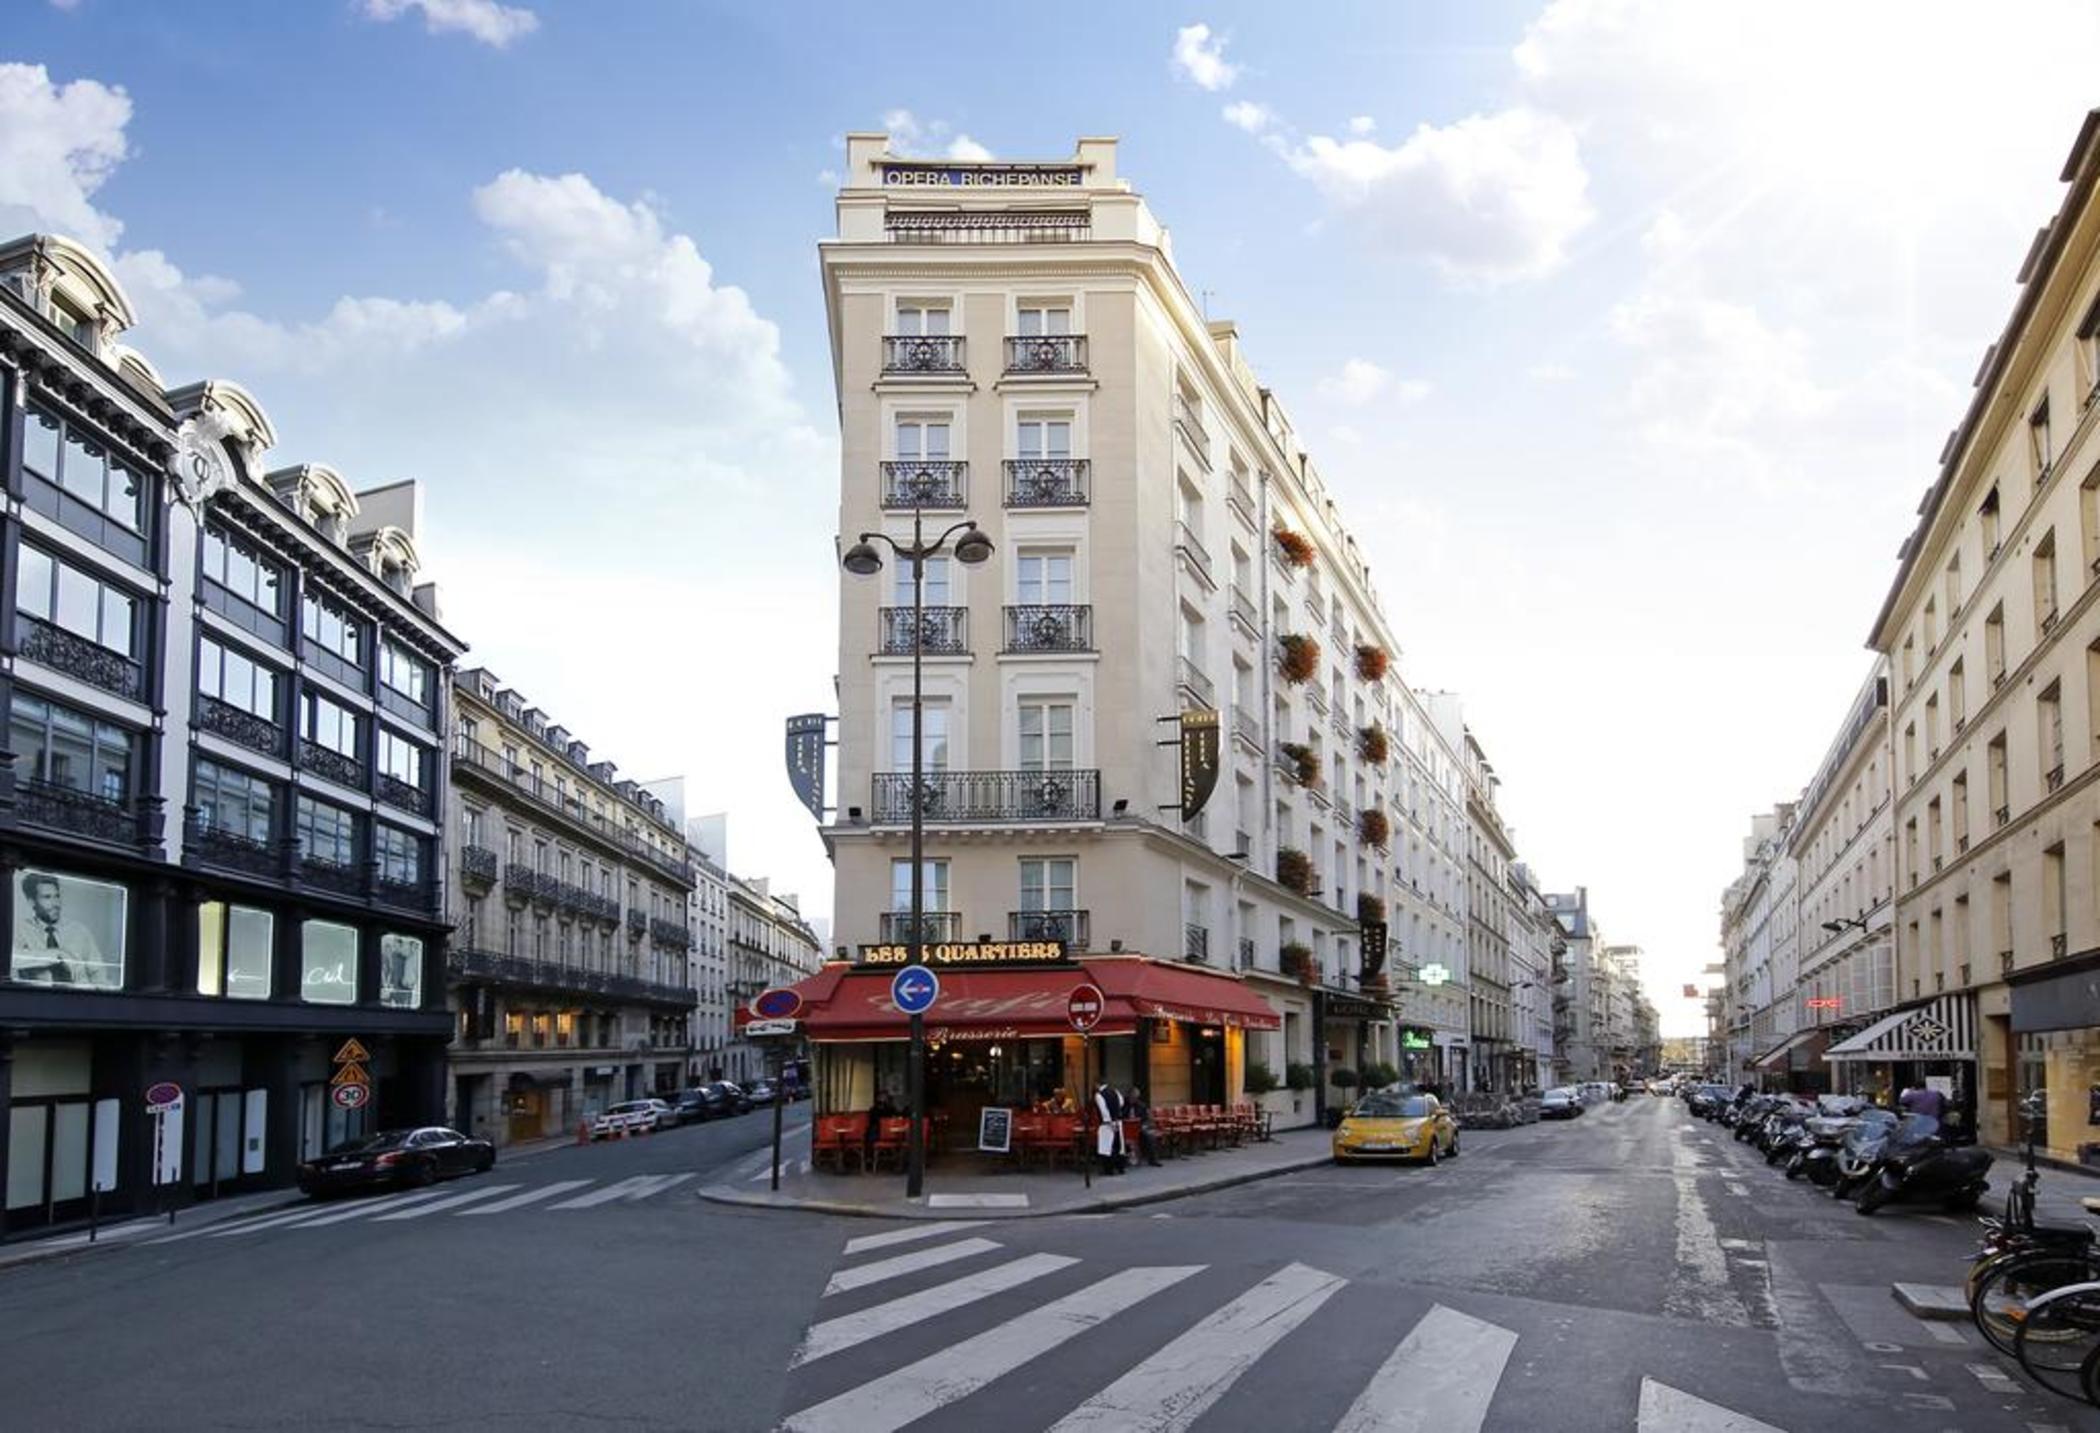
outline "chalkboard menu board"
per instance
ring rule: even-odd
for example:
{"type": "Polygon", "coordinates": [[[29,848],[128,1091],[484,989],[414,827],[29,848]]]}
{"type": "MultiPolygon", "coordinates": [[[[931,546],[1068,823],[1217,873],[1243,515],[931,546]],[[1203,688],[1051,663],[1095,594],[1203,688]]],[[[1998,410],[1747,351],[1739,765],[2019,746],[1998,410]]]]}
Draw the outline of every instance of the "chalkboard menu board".
{"type": "Polygon", "coordinates": [[[1013,1112],[1010,1108],[998,1107],[985,1107],[980,1111],[979,1149],[986,1152],[1011,1153],[1012,1125],[1013,1112]]]}

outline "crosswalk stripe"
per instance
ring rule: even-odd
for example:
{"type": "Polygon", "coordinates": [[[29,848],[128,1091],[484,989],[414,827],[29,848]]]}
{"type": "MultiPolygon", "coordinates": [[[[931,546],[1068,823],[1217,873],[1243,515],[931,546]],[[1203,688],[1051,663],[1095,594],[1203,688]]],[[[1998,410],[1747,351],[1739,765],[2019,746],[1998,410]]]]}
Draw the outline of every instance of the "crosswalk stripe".
{"type": "Polygon", "coordinates": [[[565,1180],[534,1188],[497,1202],[459,1211],[458,1218],[506,1212],[529,1205],[568,1191],[590,1185],[594,1180],[586,1178],[565,1180]]]}
{"type": "Polygon", "coordinates": [[[789,1433],[889,1433],[961,1399],[1146,1298],[1203,1270],[1204,1265],[1131,1268],[1119,1272],[1075,1293],[1038,1308],[791,1416],[782,1426],[789,1433]]]}
{"type": "Polygon", "coordinates": [[[834,1274],[824,1292],[829,1296],[1000,1248],[997,1242],[981,1238],[973,1238],[914,1251],[887,1259],[842,1270],[834,1274]]]}
{"type": "Polygon", "coordinates": [[[398,1212],[383,1214],[373,1222],[391,1222],[411,1220],[461,1207],[521,1187],[514,1184],[502,1184],[471,1190],[398,1212]]]}
{"type": "Polygon", "coordinates": [[[1436,1304],[1413,1328],[1384,1363],[1336,1427],[1335,1433],[1478,1433],[1517,1338],[1516,1333],[1436,1304]]]}
{"type": "Polygon", "coordinates": [[[238,1223],[231,1220],[210,1223],[150,1241],[149,1246],[182,1241],[207,1236],[221,1236],[237,1232],[243,1232],[252,1227],[267,1226],[305,1217],[313,1212],[314,1206],[308,1202],[289,1213],[281,1209],[239,1218],[238,1223]]]}
{"type": "Polygon", "coordinates": [[[1293,1262],[1192,1327],[1054,1425],[1052,1433],[1097,1429],[1118,1433],[1174,1433],[1187,1428],[1224,1393],[1239,1376],[1279,1340],[1323,1305],[1346,1282],[1340,1277],[1293,1262]]]}
{"type": "Polygon", "coordinates": [[[943,1220],[922,1223],[878,1234],[858,1237],[847,1241],[842,1252],[848,1256],[879,1248],[931,1238],[964,1229],[978,1227],[988,1221],[980,1220],[943,1220]]]}
{"type": "Polygon", "coordinates": [[[884,1303],[813,1325],[789,1365],[797,1367],[1015,1287],[1080,1262],[1074,1257],[1037,1253],[884,1303]]]}
{"type": "Polygon", "coordinates": [[[696,1176],[691,1172],[654,1176],[655,1184],[628,1196],[630,1202],[637,1202],[666,1192],[696,1176]]]}
{"type": "Polygon", "coordinates": [[[564,1210],[586,1208],[628,1197],[639,1190],[653,1186],[656,1176],[640,1175],[629,1178],[548,1207],[554,1210],[564,1210]]]}
{"type": "Polygon", "coordinates": [[[310,1229],[359,1219],[444,1197],[445,1191],[437,1188],[418,1192],[398,1195],[378,1200],[366,1200],[349,1208],[317,1217],[292,1222],[285,1227],[300,1229],[310,1229]]]}
{"type": "Polygon", "coordinates": [[[1638,1410],[1637,1433],[1785,1433],[1774,1426],[1701,1399],[1644,1376],[1642,1380],[1638,1410]]]}

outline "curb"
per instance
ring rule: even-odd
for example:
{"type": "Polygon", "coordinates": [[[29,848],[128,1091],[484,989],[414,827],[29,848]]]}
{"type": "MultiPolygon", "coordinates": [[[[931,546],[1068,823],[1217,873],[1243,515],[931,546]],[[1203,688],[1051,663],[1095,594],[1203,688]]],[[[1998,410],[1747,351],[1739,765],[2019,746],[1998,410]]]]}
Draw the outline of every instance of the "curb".
{"type": "Polygon", "coordinates": [[[1891,1284],[1891,1295],[1900,1306],[1921,1320],[1967,1322],[1971,1317],[1971,1311],[1960,1287],[1899,1282],[1891,1284]]]}
{"type": "Polygon", "coordinates": [[[922,1205],[896,1208],[825,1199],[777,1199],[723,1185],[706,1186],[696,1191],[699,1198],[712,1203],[784,1213],[818,1213],[871,1219],[946,1220],[961,1218],[990,1221],[1056,1217],[1076,1214],[1101,1213],[1184,1198],[1327,1165],[1332,1155],[1325,1152],[1259,1170],[1219,1176],[1199,1183],[1123,1195],[1095,1197],[1073,1204],[1047,1209],[933,1208],[922,1205]]]}

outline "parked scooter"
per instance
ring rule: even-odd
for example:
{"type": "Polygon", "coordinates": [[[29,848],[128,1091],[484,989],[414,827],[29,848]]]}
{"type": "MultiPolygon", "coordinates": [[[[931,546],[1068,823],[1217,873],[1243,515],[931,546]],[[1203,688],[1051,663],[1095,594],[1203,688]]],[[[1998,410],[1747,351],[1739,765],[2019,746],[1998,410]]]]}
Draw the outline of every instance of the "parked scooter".
{"type": "Polygon", "coordinates": [[[1994,1159],[1987,1151],[1974,1147],[1950,1148],[1939,1134],[1940,1122],[1933,1117],[1914,1113],[1903,1117],[1883,1149],[1878,1175],[1861,1189],[1857,1203],[1858,1213],[1869,1216],[1887,1204],[1898,1200],[1918,1203],[1937,1202],[1950,1213],[1973,1210],[1989,1189],[1985,1176],[1994,1159]]]}
{"type": "Polygon", "coordinates": [[[1872,1107],[1862,1112],[1853,1128],[1842,1137],[1834,1160],[1836,1176],[1830,1186],[1834,1198],[1851,1199],[1878,1173],[1883,1149],[1899,1121],[1893,1112],[1872,1107]]]}
{"type": "Polygon", "coordinates": [[[1858,1097],[1826,1096],[1818,1098],[1816,1111],[1803,1120],[1793,1137],[1791,1149],[1785,1163],[1785,1173],[1790,1180],[1806,1176],[1819,1187],[1828,1187],[1838,1179],[1838,1155],[1845,1136],[1856,1127],[1862,1114],[1870,1107],[1858,1097]]]}

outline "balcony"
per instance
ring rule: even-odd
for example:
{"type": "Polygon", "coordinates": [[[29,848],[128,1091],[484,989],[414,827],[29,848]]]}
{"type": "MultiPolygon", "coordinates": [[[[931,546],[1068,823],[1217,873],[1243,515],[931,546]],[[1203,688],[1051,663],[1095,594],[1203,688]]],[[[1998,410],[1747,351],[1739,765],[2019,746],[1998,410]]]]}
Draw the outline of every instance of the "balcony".
{"type": "Polygon", "coordinates": [[[1260,631],[1259,611],[1254,602],[1236,582],[1230,585],[1230,616],[1245,632],[1250,638],[1259,639],[1260,631]]]}
{"type": "Polygon", "coordinates": [[[1046,770],[936,772],[923,775],[916,804],[910,773],[880,773],[872,776],[871,809],[874,824],[902,824],[910,822],[915,804],[923,820],[935,823],[1023,823],[1039,821],[1090,821],[1099,819],[1099,771],[1091,769],[1054,769],[1046,770]]]}
{"type": "Polygon", "coordinates": [[[1207,674],[1189,657],[1183,656],[1178,659],[1179,667],[1178,685],[1194,699],[1198,707],[1211,709],[1215,704],[1215,686],[1207,674]]]}
{"type": "Polygon", "coordinates": [[[624,829],[613,820],[588,810],[576,794],[562,791],[551,781],[534,775],[505,759],[501,753],[478,742],[462,740],[455,743],[453,770],[455,779],[467,779],[485,787],[495,787],[501,794],[522,793],[543,810],[606,849],[649,864],[666,877],[690,888],[696,879],[690,861],[650,844],[638,829],[624,829]]]}
{"type": "Polygon", "coordinates": [[[2063,959],[2067,952],[2067,932],[2058,932],[2050,936],[2050,951],[2052,959],[2063,959]]]}
{"type": "Polygon", "coordinates": [[[1004,208],[984,210],[919,210],[890,207],[883,216],[885,242],[911,244],[1018,244],[1086,242],[1091,236],[1090,211],[1084,208],[1020,211],[1004,208]]]}
{"type": "Polygon", "coordinates": [[[383,772],[377,779],[375,795],[381,802],[424,816],[431,814],[433,799],[431,792],[383,772]]]}
{"type": "Polygon", "coordinates": [[[1087,337],[1082,334],[1047,334],[1005,338],[1005,372],[1007,376],[1083,374],[1088,370],[1087,337]]]}
{"type": "Polygon", "coordinates": [[[1196,576],[1208,586],[1215,586],[1211,556],[1207,549],[1185,522],[1176,521],[1176,551],[1196,576]]]}
{"type": "Polygon", "coordinates": [[[920,652],[929,655],[967,655],[967,608],[943,606],[922,608],[916,615],[911,607],[882,607],[878,613],[880,653],[886,655],[912,655],[916,633],[920,652]]]}
{"type": "Polygon", "coordinates": [[[196,821],[185,836],[185,851],[194,853],[199,862],[219,868],[234,870],[265,879],[282,879],[284,872],[284,850],[279,845],[228,829],[204,824],[196,815],[196,808],[188,808],[186,818],[196,821]]]}
{"type": "Polygon", "coordinates": [[[285,730],[274,722],[213,697],[200,695],[194,712],[198,727],[252,750],[281,758],[285,749],[285,730]]]}
{"type": "Polygon", "coordinates": [[[437,909],[437,889],[434,882],[423,880],[404,881],[381,875],[374,878],[373,889],[374,899],[385,905],[418,912],[431,912],[437,909]]]}
{"type": "Polygon", "coordinates": [[[935,509],[959,509],[965,506],[967,493],[967,461],[943,459],[886,460],[880,463],[882,483],[881,507],[892,510],[935,509]]]}
{"type": "Polygon", "coordinates": [[[1090,461],[1083,458],[1057,457],[1026,457],[1003,460],[1005,482],[1004,505],[1012,509],[1035,509],[1081,507],[1090,503],[1090,461]]]}
{"type": "Polygon", "coordinates": [[[1252,532],[1258,531],[1258,524],[1255,499],[1241,472],[1235,471],[1229,476],[1226,500],[1228,508],[1252,532]]]}
{"type": "Polygon", "coordinates": [[[929,335],[883,336],[883,371],[885,375],[959,376],[965,372],[964,336],[958,335],[929,335]]]}
{"type": "Polygon", "coordinates": [[[499,859],[496,851],[485,847],[469,845],[462,848],[460,870],[462,886],[484,893],[493,887],[498,878],[499,859]]]}
{"type": "Polygon", "coordinates": [[[531,900],[537,888],[538,878],[537,872],[530,866],[519,862],[508,862],[504,869],[504,882],[507,901],[514,905],[523,905],[531,900]]]}
{"type": "Polygon", "coordinates": [[[1093,650],[1091,623],[1091,606],[1086,604],[1006,605],[1004,651],[1011,653],[1086,652],[1093,650]]]}
{"type": "Polygon", "coordinates": [[[2005,826],[2009,820],[2009,806],[2002,805],[1995,808],[1993,814],[1994,824],[1997,828],[2005,826]]]}
{"type": "Polygon", "coordinates": [[[659,945],[678,950],[689,950],[693,943],[691,930],[681,923],[661,918],[652,917],[649,926],[651,936],[659,945]]]}
{"type": "Polygon", "coordinates": [[[648,930],[648,918],[645,912],[636,908],[629,908],[625,914],[626,934],[631,941],[640,939],[648,930]]]}
{"type": "Polygon", "coordinates": [[[2059,791],[2063,786],[2065,774],[2064,763],[2060,761],[2047,772],[2045,778],[2046,789],[2050,794],[2059,791]]]}
{"type": "Polygon", "coordinates": [[[1090,941],[1090,910],[1061,909],[1008,912],[1008,939],[1014,941],[1063,941],[1070,950],[1081,951],[1088,949],[1090,941]]]}
{"type": "Polygon", "coordinates": [[[1243,970],[1254,969],[1257,949],[1254,939],[1242,936],[1237,943],[1237,968],[1243,970]]]}
{"type": "Polygon", "coordinates": [[[365,783],[365,768],[358,760],[308,739],[302,739],[300,746],[300,760],[303,767],[316,774],[344,785],[362,789],[365,783]]]}
{"type": "Polygon", "coordinates": [[[1174,401],[1173,416],[1174,426],[1206,468],[1212,464],[1208,437],[1196,408],[1186,397],[1176,394],[1174,401]]]}
{"type": "Polygon", "coordinates": [[[132,801],[105,796],[61,784],[33,779],[17,783],[14,793],[15,820],[20,824],[38,827],[88,839],[130,846],[142,841],[141,809],[132,801]]]}
{"type": "Polygon", "coordinates": [[[144,700],[143,670],[137,662],[68,630],[23,613],[17,613],[17,648],[19,655],[105,691],[134,700],[144,700]]]}
{"type": "Polygon", "coordinates": [[[2059,611],[2053,607],[2041,614],[2039,624],[2041,632],[2045,635],[2053,631],[2059,618],[2059,611]]]}
{"type": "Polygon", "coordinates": [[[1235,703],[1232,710],[1233,735],[1257,754],[1263,749],[1260,719],[1243,704],[1235,703]]]}
{"type": "Polygon", "coordinates": [[[1207,927],[1194,923],[1184,923],[1183,958],[1192,963],[1209,964],[1209,931],[1207,927]]]}
{"type": "Polygon", "coordinates": [[[335,861],[312,854],[302,854],[299,860],[296,874],[301,884],[315,889],[360,899],[366,895],[365,882],[366,870],[360,865],[335,861]]]}
{"type": "Polygon", "coordinates": [[[605,997],[684,1010],[697,1003],[698,991],[686,985],[653,981],[634,976],[483,950],[455,947],[448,951],[447,969],[452,981],[564,994],[605,997]]]}
{"type": "MultiPolygon", "coordinates": [[[[918,925],[920,944],[954,943],[958,939],[960,927],[960,913],[952,911],[922,911],[918,925]]],[[[879,939],[885,943],[909,943],[912,937],[913,916],[907,911],[881,913],[879,920],[879,939]]]]}

